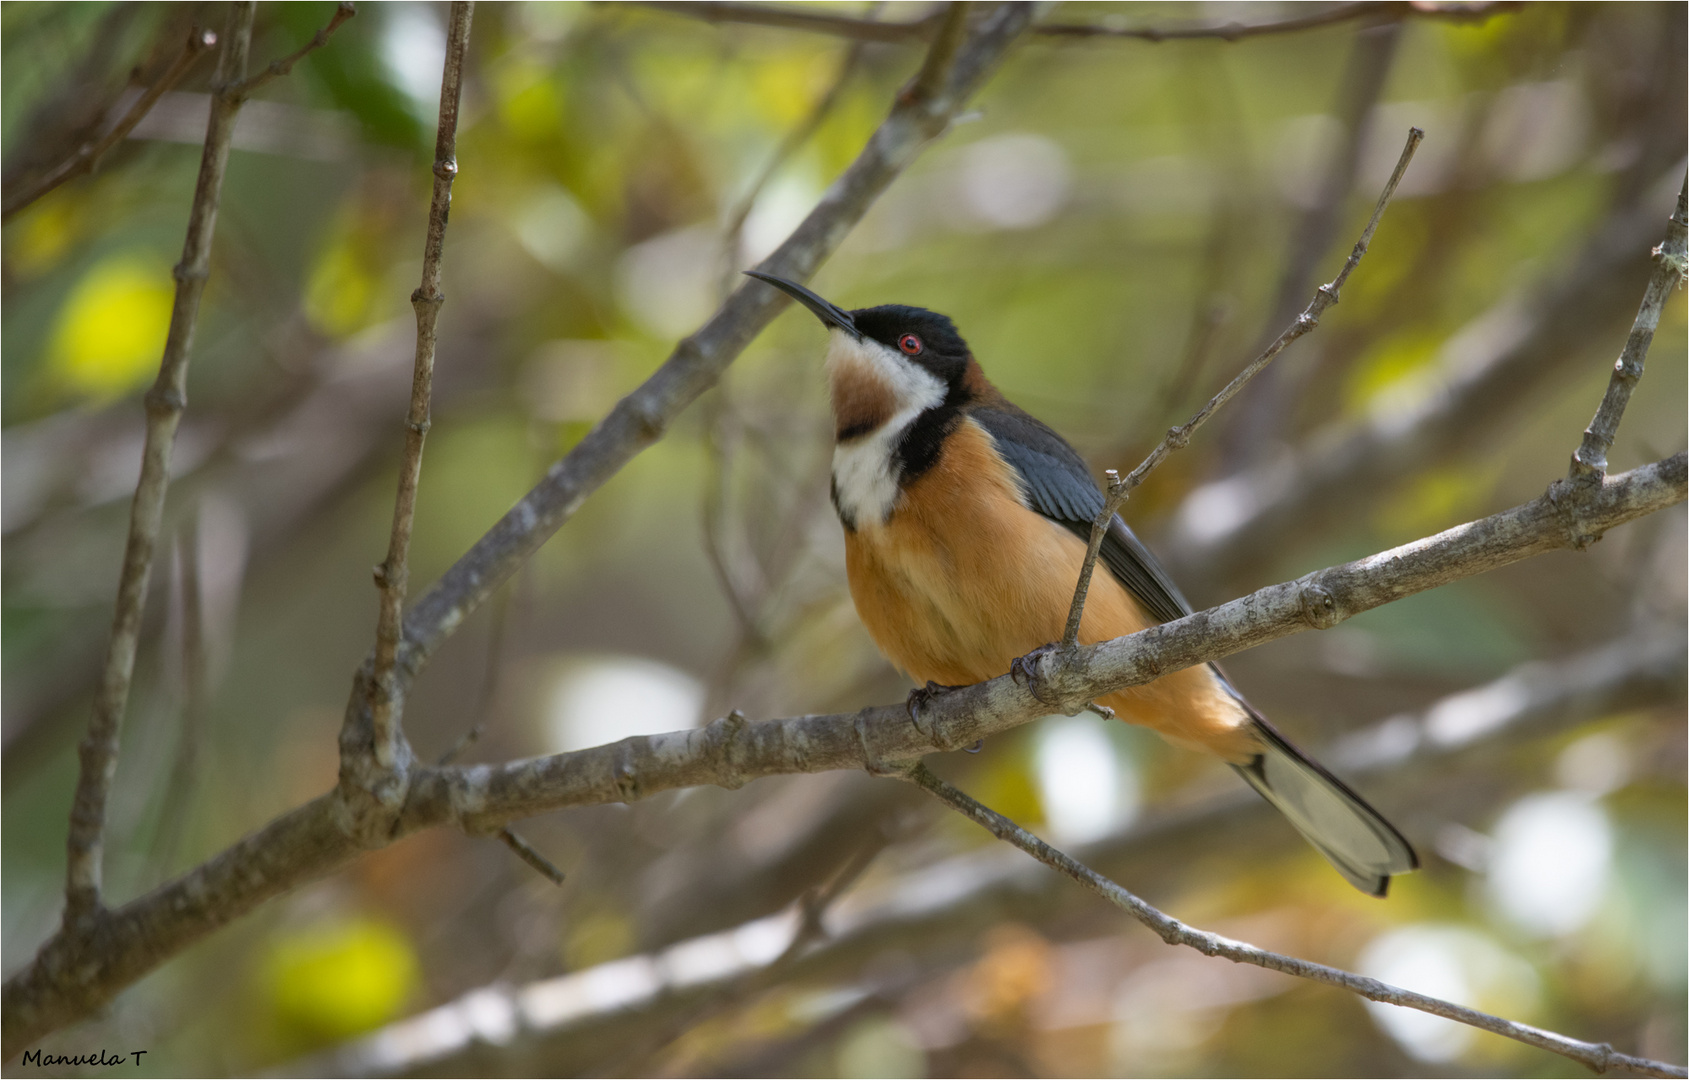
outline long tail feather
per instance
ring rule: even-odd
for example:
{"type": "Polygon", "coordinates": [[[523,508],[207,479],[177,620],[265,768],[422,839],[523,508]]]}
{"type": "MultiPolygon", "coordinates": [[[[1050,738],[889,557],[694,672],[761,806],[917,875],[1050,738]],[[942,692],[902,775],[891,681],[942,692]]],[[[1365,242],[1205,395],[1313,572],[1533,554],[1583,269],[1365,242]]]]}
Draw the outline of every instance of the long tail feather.
{"type": "Polygon", "coordinates": [[[1353,885],[1372,896],[1385,897],[1391,876],[1419,868],[1418,856],[1406,839],[1365,800],[1283,736],[1264,717],[1245,703],[1258,729],[1264,749],[1252,762],[1233,768],[1272,805],[1353,885]]]}

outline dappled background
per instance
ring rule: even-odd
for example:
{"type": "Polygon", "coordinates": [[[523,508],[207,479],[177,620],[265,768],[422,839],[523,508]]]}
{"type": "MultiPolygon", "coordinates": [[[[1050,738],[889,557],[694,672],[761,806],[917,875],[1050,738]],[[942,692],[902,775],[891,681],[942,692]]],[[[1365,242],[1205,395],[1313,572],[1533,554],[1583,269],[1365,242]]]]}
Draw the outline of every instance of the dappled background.
{"type": "MultiPolygon", "coordinates": [[[[844,307],[913,302],[953,315],[992,379],[1102,467],[1130,468],[1333,277],[1413,123],[1428,137],[1341,305],[1133,496],[1125,511],[1200,607],[1534,498],[1565,466],[1621,346],[1684,170],[1685,10],[1681,4],[1531,5],[1470,19],[1423,14],[1234,40],[1031,39],[874,208],[813,283],[844,307]]],[[[1576,1064],[1435,1019],[1163,945],[1118,912],[896,782],[841,772],[674,793],[518,823],[521,834],[568,875],[555,887],[494,841],[437,830],[410,838],[220,931],[49,1044],[55,1052],[150,1049],[138,1076],[256,1071],[769,1075],[1576,1075],[1576,1064]],[[770,971],[809,896],[825,935],[770,971]]],[[[1684,512],[1680,506],[1618,530],[1585,554],[1556,553],[1233,657],[1229,673],[1284,730],[1348,776],[1416,843],[1425,865],[1380,902],[1358,895],[1226,769],[1094,716],[1046,719],[934,768],[1192,924],[1658,1059],[1685,1060],[1684,512]]],[[[337,733],[352,671],[370,646],[408,383],[444,30],[443,4],[372,4],[240,115],[112,809],[107,888],[116,900],[145,891],[335,783],[337,733]]],[[[617,5],[534,4],[476,10],[446,261],[436,405],[420,494],[411,580],[430,583],[778,243],[858,150],[920,61],[920,48],[617,5]]],[[[908,690],[855,620],[826,486],[830,434],[814,319],[784,314],[666,436],[610,482],[439,654],[411,692],[404,724],[418,755],[496,761],[690,726],[738,707],[753,720],[896,701],[908,690]]],[[[9,975],[58,924],[75,756],[105,640],[144,421],[139,396],[156,370],[204,126],[206,59],[101,166],[8,222],[4,232],[4,948],[9,975]]],[[[7,190],[50,168],[167,65],[193,23],[222,27],[220,4],[6,4],[3,11],[3,152],[7,190]]],[[[1685,303],[1673,296],[1612,458],[1616,472],[1685,446],[1685,303]]],[[[1039,19],[1121,27],[1267,22],[1312,8],[1270,4],[1062,4],[1039,19]]],[[[333,14],[330,3],[261,5],[254,61],[290,52],[333,14]]],[[[809,10],[907,21],[926,5],[828,5],[809,10]]]]}

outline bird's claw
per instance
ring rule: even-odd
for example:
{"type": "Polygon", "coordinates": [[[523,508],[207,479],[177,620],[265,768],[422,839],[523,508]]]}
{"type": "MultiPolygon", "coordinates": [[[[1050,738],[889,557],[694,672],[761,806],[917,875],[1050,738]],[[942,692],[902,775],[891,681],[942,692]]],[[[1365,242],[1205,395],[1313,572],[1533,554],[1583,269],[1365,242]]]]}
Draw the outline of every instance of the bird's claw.
{"type": "Polygon", "coordinates": [[[911,721],[918,731],[922,731],[918,713],[936,698],[964,687],[939,684],[929,679],[924,686],[911,690],[906,701],[906,708],[911,721]]]}
{"type": "Polygon", "coordinates": [[[1043,690],[1043,679],[1039,670],[1042,662],[1047,655],[1059,651],[1062,647],[1057,643],[1050,643],[1037,647],[1024,655],[1013,660],[1010,667],[1010,675],[1017,684],[1024,686],[1035,699],[1046,705],[1053,705],[1043,690]]]}

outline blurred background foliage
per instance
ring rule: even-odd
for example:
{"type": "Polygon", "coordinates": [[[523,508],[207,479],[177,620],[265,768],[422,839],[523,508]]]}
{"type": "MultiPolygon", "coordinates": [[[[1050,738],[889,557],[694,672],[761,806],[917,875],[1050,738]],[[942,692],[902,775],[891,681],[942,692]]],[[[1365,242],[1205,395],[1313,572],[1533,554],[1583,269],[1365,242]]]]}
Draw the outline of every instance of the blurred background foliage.
{"type": "MultiPolygon", "coordinates": [[[[1104,467],[1128,468],[1334,274],[1412,123],[1428,138],[1340,308],[1132,499],[1127,517],[1167,555],[1199,606],[1533,498],[1559,472],[1597,401],[1640,295],[1644,243],[1616,300],[1572,298],[1584,334],[1532,368],[1449,453],[1427,452],[1337,508],[1333,525],[1280,532],[1218,569],[1180,555],[1192,521],[1226,508],[1223,478],[1318,454],[1323,434],[1435,404],[1519,298],[1564,274],[1617,214],[1640,207],[1656,243],[1683,173],[1685,7],[1540,3],[1473,19],[1414,17],[1236,41],[1032,40],[872,210],[814,284],[845,307],[907,301],[953,315],[997,384],[1104,467]]],[[[149,1048],[141,1074],[190,1075],[269,1069],[415,1013],[381,1058],[314,1058],[336,1071],[798,1075],[1576,1075],[1578,1066],[1519,1045],[1275,975],[1178,953],[899,784],[844,774],[767,780],[549,816],[521,830],[570,876],[556,889],[491,840],[436,831],[408,839],[219,932],[49,1044],[55,1052],[149,1048]],[[739,976],[810,889],[839,885],[816,951],[760,980],[739,976]],[[481,987],[526,988],[526,1030],[481,987]]],[[[369,645],[414,333],[407,297],[418,276],[444,35],[442,5],[373,4],[243,112],[222,204],[166,522],[114,797],[107,888],[120,899],[148,889],[335,782],[335,738],[350,673],[369,645]]],[[[458,153],[435,408],[413,550],[413,582],[435,578],[770,251],[853,157],[919,61],[920,47],[702,20],[627,5],[527,3],[477,9],[458,153]]],[[[1366,774],[1359,784],[1416,842],[1427,865],[1379,903],[1357,895],[1216,765],[1095,718],[1048,719],[939,766],[970,790],[1191,923],[1653,1057],[1685,1060],[1685,750],[1681,644],[1669,678],[1618,701],[1593,694],[1454,756],[1366,774]]],[[[829,429],[814,320],[781,317],[665,438],[604,487],[422,674],[404,721],[425,760],[482,724],[464,760],[502,760],[690,725],[737,706],[754,719],[895,701],[906,689],[855,621],[826,490],[829,429]]],[[[203,128],[208,59],[100,167],[24,211],[3,233],[4,608],[4,945],[9,974],[57,924],[75,753],[107,628],[142,428],[140,394],[156,369],[203,128]]],[[[1682,641],[1685,518],[1681,507],[1618,531],[1588,553],[1551,555],[1233,658],[1231,675],[1288,733],[1317,750],[1404,713],[1451,724],[1567,672],[1607,642],[1682,641]]],[[[191,25],[222,26],[218,4],[0,5],[0,141],[7,190],[52,166],[164,68],[191,25]]],[[[1619,470],[1684,447],[1686,307],[1672,298],[1613,458],[1619,470]]],[[[1040,18],[1126,26],[1268,21],[1310,9],[1290,4],[1067,4],[1040,18]]],[[[291,52],[331,16],[330,3],[261,4],[254,62],[291,52]]],[[[817,7],[902,21],[927,7],[817,7]]]]}

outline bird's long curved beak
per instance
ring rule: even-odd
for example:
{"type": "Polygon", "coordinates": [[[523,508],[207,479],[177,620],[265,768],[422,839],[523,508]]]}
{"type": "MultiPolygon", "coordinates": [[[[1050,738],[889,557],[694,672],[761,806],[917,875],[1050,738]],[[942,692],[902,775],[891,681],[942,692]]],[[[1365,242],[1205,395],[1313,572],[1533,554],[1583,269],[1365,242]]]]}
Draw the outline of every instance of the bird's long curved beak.
{"type": "Polygon", "coordinates": [[[862,336],[849,312],[822,298],[802,285],[780,277],[752,270],[744,273],[786,292],[818,317],[824,325],[841,329],[860,341],[862,336]]]}

